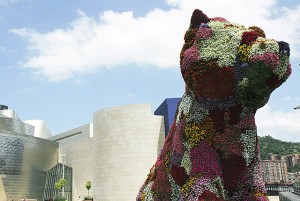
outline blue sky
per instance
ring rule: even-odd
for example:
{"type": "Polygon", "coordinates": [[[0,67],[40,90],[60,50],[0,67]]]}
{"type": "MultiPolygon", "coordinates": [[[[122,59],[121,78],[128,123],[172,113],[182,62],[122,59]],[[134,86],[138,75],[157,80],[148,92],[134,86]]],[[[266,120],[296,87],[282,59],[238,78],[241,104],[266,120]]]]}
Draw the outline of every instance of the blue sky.
{"type": "Polygon", "coordinates": [[[91,122],[93,113],[100,109],[121,105],[141,103],[151,103],[154,111],[166,97],[181,97],[184,92],[184,85],[179,68],[179,55],[183,40],[183,35],[188,27],[191,13],[196,7],[202,10],[210,17],[221,16],[231,21],[249,26],[254,25],[260,26],[265,30],[267,37],[289,42],[291,47],[291,60],[293,72],[289,80],[273,93],[268,104],[257,113],[257,121],[259,135],[271,135],[276,138],[288,141],[300,141],[300,110],[294,112],[293,107],[300,105],[299,83],[300,71],[299,67],[300,49],[300,2],[296,0],[251,0],[229,0],[225,1],[215,0],[155,0],[151,1],[129,0],[10,0],[0,0],[0,29],[1,33],[0,42],[0,83],[1,89],[0,104],[4,104],[16,111],[22,120],[37,119],[42,119],[47,121],[53,135],[82,125],[91,122]]]}

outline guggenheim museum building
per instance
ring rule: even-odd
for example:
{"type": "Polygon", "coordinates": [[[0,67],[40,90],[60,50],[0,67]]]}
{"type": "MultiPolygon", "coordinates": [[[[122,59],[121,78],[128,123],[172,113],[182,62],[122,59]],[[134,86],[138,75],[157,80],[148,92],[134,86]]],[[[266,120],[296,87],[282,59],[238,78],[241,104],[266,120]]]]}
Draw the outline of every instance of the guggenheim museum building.
{"type": "Polygon", "coordinates": [[[150,169],[160,152],[167,132],[174,117],[179,98],[166,99],[152,114],[151,104],[140,104],[121,106],[99,110],[93,114],[92,122],[56,135],[52,136],[46,122],[41,120],[34,120],[22,121],[15,111],[4,105],[0,105],[0,201],[20,200],[24,197],[39,201],[43,201],[62,193],[70,201],[77,201],[78,197],[92,196],[97,201],[124,201],[134,200],[150,169]],[[55,188],[55,183],[62,178],[66,179],[67,183],[60,191],[55,188]],[[87,181],[91,181],[92,186],[88,193],[85,186],[87,181]]]}

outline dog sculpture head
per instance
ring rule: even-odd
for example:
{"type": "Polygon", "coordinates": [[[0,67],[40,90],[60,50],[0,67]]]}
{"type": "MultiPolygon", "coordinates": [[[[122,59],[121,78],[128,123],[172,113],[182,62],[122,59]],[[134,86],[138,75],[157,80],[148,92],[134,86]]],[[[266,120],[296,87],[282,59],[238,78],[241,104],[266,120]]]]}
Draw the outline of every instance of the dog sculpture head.
{"type": "Polygon", "coordinates": [[[191,93],[198,97],[206,99],[220,99],[233,98],[244,107],[256,109],[265,105],[272,91],[282,84],[288,78],[291,73],[291,69],[289,61],[290,50],[288,43],[267,39],[266,38],[263,30],[258,27],[254,26],[247,28],[244,26],[230,22],[223,18],[218,17],[214,18],[209,18],[201,11],[197,9],[193,12],[189,29],[186,32],[184,39],[185,43],[181,51],[180,60],[181,70],[186,86],[186,93],[191,93]]]}

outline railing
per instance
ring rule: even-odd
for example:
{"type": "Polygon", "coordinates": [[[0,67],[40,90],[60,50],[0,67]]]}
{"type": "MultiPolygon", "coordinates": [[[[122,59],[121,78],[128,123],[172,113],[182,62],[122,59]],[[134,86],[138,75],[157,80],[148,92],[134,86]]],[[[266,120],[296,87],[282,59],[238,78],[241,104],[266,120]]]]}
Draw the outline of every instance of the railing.
{"type": "Polygon", "coordinates": [[[299,194],[300,196],[300,187],[294,187],[293,190],[294,188],[294,193],[297,194],[299,194]]]}
{"type": "Polygon", "coordinates": [[[266,186],[266,190],[268,191],[272,191],[285,192],[292,192],[294,191],[292,186],[277,186],[273,185],[275,186],[266,186]]]}
{"type": "Polygon", "coordinates": [[[300,195],[300,186],[296,187],[290,186],[272,185],[266,185],[266,189],[268,193],[268,195],[278,195],[279,192],[289,192],[300,195]]]}

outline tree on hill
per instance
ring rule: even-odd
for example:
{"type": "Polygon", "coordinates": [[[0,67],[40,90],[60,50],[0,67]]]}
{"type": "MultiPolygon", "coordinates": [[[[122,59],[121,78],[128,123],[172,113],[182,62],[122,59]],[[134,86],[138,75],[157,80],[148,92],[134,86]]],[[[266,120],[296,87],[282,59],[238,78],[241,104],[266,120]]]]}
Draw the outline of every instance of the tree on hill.
{"type": "Polygon", "coordinates": [[[292,154],[300,154],[300,143],[288,142],[287,142],[272,138],[269,134],[268,136],[258,137],[260,148],[260,155],[262,160],[267,160],[267,155],[270,153],[277,154],[282,156],[292,154]]]}

